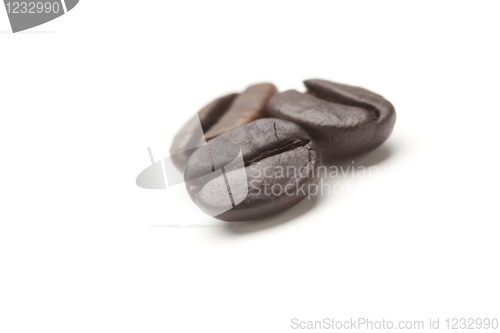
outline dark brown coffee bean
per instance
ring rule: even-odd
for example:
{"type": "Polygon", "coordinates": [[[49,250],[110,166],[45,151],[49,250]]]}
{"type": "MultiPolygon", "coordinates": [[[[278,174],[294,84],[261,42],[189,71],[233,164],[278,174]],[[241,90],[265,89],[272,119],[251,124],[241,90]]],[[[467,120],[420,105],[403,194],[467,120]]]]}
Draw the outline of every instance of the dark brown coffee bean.
{"type": "Polygon", "coordinates": [[[208,131],[215,123],[228,109],[231,104],[238,94],[231,94],[219,98],[210,103],[203,108],[187,122],[175,136],[170,151],[171,155],[171,159],[174,164],[179,170],[183,171],[185,163],[194,150],[194,148],[200,146],[202,137],[199,128],[200,122],[203,132],[208,131]]]}
{"type": "Polygon", "coordinates": [[[324,157],[341,157],[353,155],[369,151],[382,144],[392,132],[396,118],[395,110],[392,104],[381,96],[365,89],[323,80],[314,79],[303,81],[308,90],[306,94],[293,90],[276,94],[272,97],[268,105],[269,116],[292,121],[303,127],[309,134],[318,146],[324,157]]]}
{"type": "Polygon", "coordinates": [[[233,129],[209,141],[207,145],[198,149],[191,155],[186,164],[184,178],[189,195],[202,211],[209,215],[225,221],[236,221],[260,219],[285,210],[298,203],[306,197],[319,180],[317,169],[322,163],[322,156],[308,134],[298,125],[288,121],[270,118],[265,118],[233,129]]]}
{"type": "Polygon", "coordinates": [[[198,117],[207,141],[238,126],[246,124],[255,120],[266,116],[266,105],[270,97],[277,91],[274,85],[267,83],[263,83],[250,86],[241,94],[233,94],[222,97],[214,101],[206,106],[201,110],[187,123],[183,127],[174,138],[170,151],[172,161],[177,168],[182,171],[187,160],[196,147],[202,145],[202,138],[199,129],[198,117]]]}

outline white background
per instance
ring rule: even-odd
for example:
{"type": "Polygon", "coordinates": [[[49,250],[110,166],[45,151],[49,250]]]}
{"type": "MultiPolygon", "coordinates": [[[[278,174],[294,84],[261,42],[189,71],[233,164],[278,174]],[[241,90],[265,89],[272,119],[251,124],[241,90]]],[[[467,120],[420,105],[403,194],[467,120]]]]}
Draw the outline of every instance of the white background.
{"type": "Polygon", "coordinates": [[[367,317],[373,320],[424,320],[441,318],[441,329],[449,317],[500,317],[499,221],[499,127],[500,27],[498,2],[387,2],[283,1],[221,2],[84,0],[67,15],[24,33],[11,34],[6,12],[0,8],[0,197],[0,332],[291,332],[291,319],[313,320],[367,317]],[[157,159],[166,157],[173,136],[188,118],[212,99],[257,82],[271,81],[281,90],[303,89],[302,79],[319,78],[361,86],[386,96],[397,108],[397,121],[393,134],[383,146],[369,154],[354,158],[355,165],[377,165],[380,174],[362,179],[344,176],[329,183],[342,185],[345,191],[308,200],[280,215],[260,222],[228,224],[207,218],[189,199],[181,185],[162,192],[137,188],[135,178],[150,162],[146,147],[151,146],[157,159]]]}

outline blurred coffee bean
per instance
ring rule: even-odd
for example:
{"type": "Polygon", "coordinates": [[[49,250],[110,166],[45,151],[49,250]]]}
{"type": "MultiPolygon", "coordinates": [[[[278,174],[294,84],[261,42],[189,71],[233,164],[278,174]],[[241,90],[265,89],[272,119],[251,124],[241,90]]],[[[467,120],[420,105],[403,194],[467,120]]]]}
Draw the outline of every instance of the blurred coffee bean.
{"type": "Polygon", "coordinates": [[[250,86],[241,94],[233,94],[222,97],[214,101],[206,106],[201,110],[178,132],[173,141],[170,152],[172,156],[172,161],[179,170],[184,170],[184,166],[187,159],[197,146],[202,145],[202,136],[199,129],[198,116],[205,138],[207,141],[238,126],[246,124],[255,120],[266,116],[266,106],[270,98],[277,90],[274,85],[267,83],[263,83],[250,86]]]}
{"type": "Polygon", "coordinates": [[[369,151],[379,146],[388,138],[392,131],[396,120],[396,114],[393,105],[382,96],[362,88],[316,79],[303,81],[308,90],[306,94],[291,90],[276,94],[270,100],[268,106],[269,116],[295,122],[305,129],[317,145],[324,157],[343,157],[358,154],[369,151]]]}

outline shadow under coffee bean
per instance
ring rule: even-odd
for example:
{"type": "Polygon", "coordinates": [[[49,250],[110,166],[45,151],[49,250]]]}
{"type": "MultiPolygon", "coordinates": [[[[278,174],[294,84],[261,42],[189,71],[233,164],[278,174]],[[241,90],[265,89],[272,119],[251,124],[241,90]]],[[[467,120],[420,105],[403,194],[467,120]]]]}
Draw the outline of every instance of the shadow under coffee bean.
{"type": "Polygon", "coordinates": [[[308,90],[307,93],[301,93],[295,90],[290,90],[274,95],[269,102],[268,107],[269,116],[295,122],[305,129],[316,143],[324,157],[344,157],[367,152],[379,146],[388,138],[392,131],[396,120],[396,114],[393,105],[382,96],[362,88],[316,79],[303,81],[308,90]]]}
{"type": "Polygon", "coordinates": [[[259,219],[285,210],[297,204],[310,194],[311,187],[320,182],[317,169],[322,163],[322,156],[308,134],[298,125],[288,121],[270,118],[265,118],[233,129],[209,141],[206,147],[199,148],[190,156],[186,164],[184,178],[189,195],[201,210],[213,217],[226,221],[241,221],[259,219]],[[242,162],[234,162],[239,153],[242,162]]]}

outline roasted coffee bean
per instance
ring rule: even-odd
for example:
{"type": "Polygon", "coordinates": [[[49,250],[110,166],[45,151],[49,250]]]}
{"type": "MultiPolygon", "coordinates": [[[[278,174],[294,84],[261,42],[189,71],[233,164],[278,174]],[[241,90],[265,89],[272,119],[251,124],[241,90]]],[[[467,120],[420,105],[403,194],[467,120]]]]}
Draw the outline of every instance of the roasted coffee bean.
{"type": "Polygon", "coordinates": [[[236,127],[246,124],[263,117],[266,115],[266,106],[271,96],[278,91],[274,85],[267,83],[251,85],[240,95],[236,98],[229,109],[205,134],[205,138],[207,141],[236,127]]]}
{"type": "Polygon", "coordinates": [[[269,116],[292,121],[298,124],[306,130],[317,145],[324,157],[344,157],[369,151],[379,146],[388,138],[392,131],[396,120],[395,110],[392,104],[381,96],[362,88],[315,79],[303,81],[307,89],[307,93],[301,93],[295,90],[291,90],[274,95],[269,102],[268,107],[269,116]]]}
{"type": "Polygon", "coordinates": [[[183,171],[185,163],[194,150],[194,148],[199,146],[201,144],[202,136],[199,130],[200,122],[203,132],[208,131],[215,123],[227,110],[238,94],[231,94],[219,98],[210,103],[203,108],[188,121],[175,136],[170,150],[171,158],[174,164],[179,170],[183,171]]]}
{"type": "Polygon", "coordinates": [[[235,128],[210,140],[206,146],[199,148],[191,155],[186,164],[184,178],[189,195],[202,211],[211,216],[226,221],[238,221],[259,219],[286,210],[306,198],[319,181],[318,168],[322,163],[322,156],[308,134],[298,125],[288,121],[270,118],[264,118],[235,128]]]}
{"type": "Polygon", "coordinates": [[[201,141],[201,134],[198,129],[201,122],[202,131],[206,132],[227,110],[237,95],[238,94],[231,94],[217,99],[207,105],[188,121],[175,136],[170,151],[172,156],[172,160],[174,164],[179,170],[183,170],[186,161],[194,150],[193,148],[199,146],[201,141]]]}
{"type": "Polygon", "coordinates": [[[207,141],[238,126],[246,124],[255,120],[266,116],[266,105],[270,97],[277,91],[274,85],[267,83],[263,83],[250,86],[241,94],[232,94],[217,99],[206,106],[201,110],[189,121],[184,126],[175,137],[170,151],[174,165],[180,170],[184,170],[185,163],[195,148],[203,144],[202,136],[199,130],[199,121],[207,141]]]}

